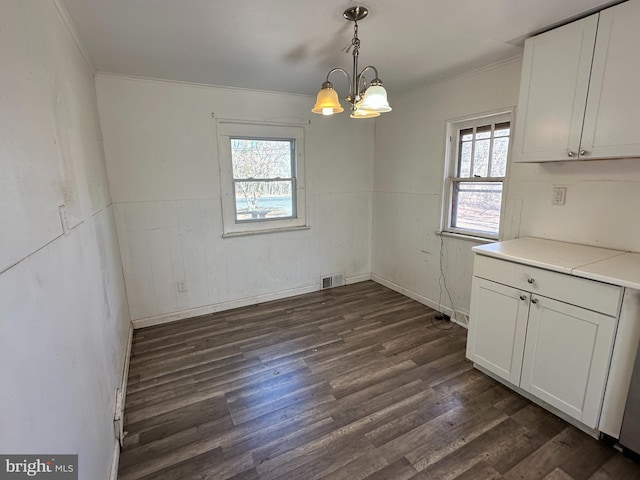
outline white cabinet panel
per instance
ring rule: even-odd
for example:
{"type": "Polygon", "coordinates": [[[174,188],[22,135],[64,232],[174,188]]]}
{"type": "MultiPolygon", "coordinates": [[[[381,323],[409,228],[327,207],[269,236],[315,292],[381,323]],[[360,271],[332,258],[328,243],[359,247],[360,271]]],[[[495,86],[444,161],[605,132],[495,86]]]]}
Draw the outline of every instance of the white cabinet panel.
{"type": "MultiPolygon", "coordinates": [[[[597,429],[599,425],[617,326],[619,320],[623,289],[617,286],[519,263],[477,254],[475,259],[466,356],[484,370],[540,400],[557,412],[563,412],[587,427],[597,429]]],[[[606,425],[614,425],[610,419],[606,425]]]]}
{"type": "Polygon", "coordinates": [[[617,315],[619,311],[622,293],[620,288],[616,286],[530,266],[477,255],[474,262],[474,275],[483,278],[546,297],[551,297],[561,301],[613,316],[617,315]]]}
{"type": "Polygon", "coordinates": [[[640,135],[637,122],[640,105],[640,84],[638,80],[640,73],[640,64],[637,59],[640,42],[640,1],[630,1],[605,10],[600,13],[597,38],[595,48],[581,145],[585,158],[607,158],[640,155],[640,135]]]}
{"type": "Polygon", "coordinates": [[[522,371],[521,387],[539,398],[592,428],[597,427],[615,330],[616,319],[598,313],[543,297],[532,296],[526,336],[526,343],[522,371]]]}
{"type": "Polygon", "coordinates": [[[640,132],[636,125],[637,112],[640,108],[640,83],[636,81],[640,72],[640,66],[635,60],[640,39],[640,2],[636,0],[622,3],[585,18],[529,39],[525,43],[521,86],[514,138],[514,162],[537,162],[600,159],[627,157],[640,157],[640,132]]]}
{"type": "Polygon", "coordinates": [[[474,362],[513,384],[519,385],[529,306],[529,295],[516,289],[486,280],[474,276],[472,287],[471,314],[467,347],[467,357],[474,362]]]}
{"type": "Polygon", "coordinates": [[[598,22],[598,13],[565,26],[531,38],[526,41],[514,141],[514,161],[527,162],[537,162],[578,159],[594,44],[598,22]]]}

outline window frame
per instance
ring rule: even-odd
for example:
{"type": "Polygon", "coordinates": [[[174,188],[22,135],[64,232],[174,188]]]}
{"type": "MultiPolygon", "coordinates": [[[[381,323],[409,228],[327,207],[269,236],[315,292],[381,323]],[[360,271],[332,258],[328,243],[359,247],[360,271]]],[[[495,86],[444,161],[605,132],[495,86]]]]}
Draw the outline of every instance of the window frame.
{"type": "Polygon", "coordinates": [[[506,183],[510,162],[514,133],[514,106],[505,109],[454,119],[447,122],[446,135],[445,167],[444,172],[441,232],[449,235],[470,238],[474,238],[493,241],[501,238],[506,200],[506,183]],[[508,121],[510,125],[509,142],[504,177],[460,177],[458,173],[460,149],[460,130],[482,126],[488,124],[494,125],[508,121]],[[454,211],[455,187],[461,183],[501,183],[502,189],[500,211],[498,226],[498,231],[495,235],[485,231],[461,228],[452,226],[454,211]]]}
{"type": "Polygon", "coordinates": [[[259,122],[247,122],[232,120],[218,119],[217,126],[218,153],[220,186],[222,209],[223,237],[258,234],[309,228],[307,220],[305,177],[305,126],[298,124],[290,124],[259,122]],[[292,177],[288,178],[251,179],[251,181],[292,181],[292,217],[237,220],[236,209],[236,183],[243,180],[234,178],[231,145],[231,139],[246,139],[284,141],[291,141],[293,146],[291,172],[292,177]]]}

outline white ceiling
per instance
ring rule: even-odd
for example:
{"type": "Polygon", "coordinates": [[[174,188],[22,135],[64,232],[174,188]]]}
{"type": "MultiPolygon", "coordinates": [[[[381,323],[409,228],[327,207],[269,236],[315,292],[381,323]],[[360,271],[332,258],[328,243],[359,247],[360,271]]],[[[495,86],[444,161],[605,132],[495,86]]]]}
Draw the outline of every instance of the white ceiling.
{"type": "MultiPolygon", "coordinates": [[[[351,55],[341,52],[353,36],[352,23],[343,19],[342,12],[348,7],[361,4],[370,8],[369,16],[358,24],[361,42],[360,66],[375,65],[390,94],[406,92],[427,84],[521,54],[523,38],[617,1],[591,0],[368,0],[361,2],[341,0],[63,0],[98,71],[121,74],[263,90],[315,95],[330,68],[340,66],[351,71],[351,55]]],[[[346,79],[335,76],[333,80],[338,91],[346,95],[346,79]]]]}

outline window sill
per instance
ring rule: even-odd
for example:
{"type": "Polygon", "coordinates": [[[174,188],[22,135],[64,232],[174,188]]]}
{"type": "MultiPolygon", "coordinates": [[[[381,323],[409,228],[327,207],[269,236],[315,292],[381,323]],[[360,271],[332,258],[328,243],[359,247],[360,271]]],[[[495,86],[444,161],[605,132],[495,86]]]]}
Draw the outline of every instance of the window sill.
{"type": "Polygon", "coordinates": [[[475,243],[488,244],[500,241],[496,238],[492,238],[482,237],[464,234],[444,231],[436,231],[435,234],[442,237],[454,238],[456,239],[470,241],[475,243]]]}
{"type": "Polygon", "coordinates": [[[222,238],[233,238],[237,237],[258,235],[265,234],[269,234],[283,232],[287,232],[307,230],[311,229],[310,225],[304,225],[302,226],[296,226],[275,228],[267,229],[242,231],[223,233],[222,238]]]}

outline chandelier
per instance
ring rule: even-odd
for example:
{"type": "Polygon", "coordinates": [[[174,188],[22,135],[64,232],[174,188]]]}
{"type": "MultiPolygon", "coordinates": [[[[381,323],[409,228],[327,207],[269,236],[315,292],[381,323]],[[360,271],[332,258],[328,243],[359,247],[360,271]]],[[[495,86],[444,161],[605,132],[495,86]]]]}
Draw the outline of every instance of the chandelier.
{"type": "Polygon", "coordinates": [[[352,47],[353,68],[351,77],[343,68],[334,68],[329,71],[320,91],[317,96],[317,101],[311,112],[324,115],[330,115],[343,112],[344,110],[340,103],[337,92],[333,87],[333,83],[329,81],[329,77],[336,72],[341,72],[346,76],[349,84],[349,92],[346,99],[351,105],[351,118],[369,118],[378,117],[380,113],[392,111],[387,99],[387,93],[378,75],[377,69],[373,66],[367,66],[358,73],[358,62],[360,43],[358,36],[358,21],[364,19],[368,13],[367,7],[355,6],[344,11],[343,15],[345,19],[354,22],[354,37],[346,49],[347,54],[352,47]],[[374,78],[368,83],[365,77],[365,73],[373,71],[374,78]]]}

